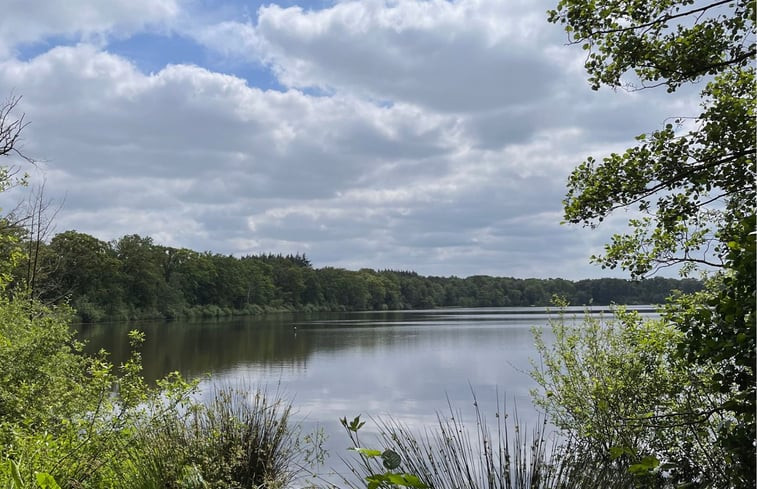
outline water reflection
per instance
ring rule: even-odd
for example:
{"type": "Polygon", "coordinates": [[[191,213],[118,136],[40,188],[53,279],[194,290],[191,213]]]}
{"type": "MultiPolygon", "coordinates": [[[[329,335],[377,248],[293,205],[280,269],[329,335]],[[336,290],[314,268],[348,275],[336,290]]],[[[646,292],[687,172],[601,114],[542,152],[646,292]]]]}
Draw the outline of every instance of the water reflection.
{"type": "MultiPolygon", "coordinates": [[[[529,328],[545,326],[549,317],[545,310],[537,308],[486,308],[328,314],[283,314],[260,318],[240,318],[218,321],[84,325],[79,328],[80,337],[88,341],[87,351],[94,352],[102,348],[110,352],[112,361],[117,364],[128,359],[128,329],[140,329],[147,337],[142,349],[145,377],[151,381],[177,370],[190,379],[204,374],[229,375],[236,371],[255,372],[260,371],[305,372],[314,359],[321,363],[327,359],[334,366],[368,375],[377,370],[388,376],[395,372],[406,381],[419,376],[430,379],[441,375],[448,379],[490,377],[502,364],[511,363],[528,369],[528,355],[534,355],[529,328]]],[[[607,313],[602,309],[594,309],[592,313],[607,313]]],[[[584,309],[575,309],[572,313],[580,314],[584,309]]]]}
{"type": "MultiPolygon", "coordinates": [[[[535,386],[528,373],[535,355],[531,327],[547,327],[549,316],[545,310],[534,308],[493,308],[329,314],[293,314],[259,318],[240,318],[226,321],[122,324],[81,327],[81,337],[89,341],[88,348],[92,352],[103,348],[111,352],[113,363],[120,363],[128,357],[127,331],[136,327],[146,333],[146,341],[142,350],[145,377],[154,380],[176,370],[189,379],[209,373],[213,376],[202,384],[263,385],[274,386],[294,402],[306,428],[323,427],[329,437],[327,448],[338,456],[344,455],[347,445],[338,422],[341,417],[392,415],[413,428],[422,429],[435,423],[437,412],[448,413],[448,404],[467,413],[472,406],[472,390],[477,395],[484,414],[493,419],[499,399],[505,398],[510,411],[517,405],[520,420],[532,426],[538,423],[539,414],[531,405],[529,391],[535,386]]],[[[571,311],[567,319],[583,313],[581,308],[571,311]]],[[[601,310],[594,310],[593,314],[607,314],[601,310]]]]}

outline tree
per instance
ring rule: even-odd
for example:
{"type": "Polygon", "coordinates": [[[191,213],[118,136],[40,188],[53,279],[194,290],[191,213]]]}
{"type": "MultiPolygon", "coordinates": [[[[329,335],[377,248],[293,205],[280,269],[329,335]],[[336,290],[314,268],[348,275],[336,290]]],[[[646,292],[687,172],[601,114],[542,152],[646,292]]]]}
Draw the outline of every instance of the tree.
{"type": "Polygon", "coordinates": [[[271,265],[260,260],[255,257],[247,256],[240,260],[247,282],[246,297],[245,304],[269,305],[275,293],[275,288],[273,283],[271,265]]]}
{"type": "MultiPolygon", "coordinates": [[[[11,96],[0,104],[0,157],[18,160],[28,163],[34,163],[34,160],[25,154],[20,147],[22,130],[28,125],[22,112],[19,116],[17,111],[21,98],[17,96],[11,96]]],[[[25,232],[23,228],[24,218],[18,218],[12,210],[0,219],[0,284],[3,288],[10,283],[13,269],[24,255],[19,243],[25,232]]],[[[10,164],[0,166],[0,193],[18,185],[26,185],[27,175],[21,173],[19,165],[14,162],[10,164]]]]}
{"type": "Polygon", "coordinates": [[[165,291],[166,285],[163,272],[159,258],[161,251],[154,246],[152,238],[135,235],[126,235],[115,242],[113,247],[120,264],[124,282],[127,302],[143,312],[153,313],[157,310],[158,299],[165,291]]]}
{"type": "Polygon", "coordinates": [[[43,284],[37,285],[41,293],[40,298],[51,303],[56,303],[64,299],[69,299],[83,320],[94,321],[101,319],[109,307],[119,303],[122,293],[119,289],[119,263],[109,244],[86,234],[70,230],[53,236],[40,262],[40,267],[49,271],[43,284]]]}
{"type": "Polygon", "coordinates": [[[755,176],[754,66],[750,62],[755,52],[754,33],[754,3],[746,0],[735,2],[719,1],[693,8],[691,0],[672,0],[612,2],[600,8],[589,0],[564,0],[549,15],[550,21],[564,23],[573,43],[580,43],[589,53],[585,64],[593,89],[605,84],[613,87],[644,88],[663,85],[671,93],[684,84],[708,80],[702,92],[702,112],[696,117],[678,117],[658,131],[637,136],[639,143],[622,154],[611,154],[600,163],[590,157],[575,169],[570,177],[565,205],[565,220],[595,226],[616,209],[636,207],[644,217],[630,221],[633,232],[627,235],[616,235],[606,249],[606,256],[594,258],[604,266],[613,268],[620,265],[639,278],[660,267],[678,264],[704,264],[722,267],[732,224],[754,214],[755,176]],[[631,71],[638,82],[622,78],[631,71]]]}
{"type": "Polygon", "coordinates": [[[655,416],[685,408],[693,394],[687,390],[692,380],[686,364],[675,357],[676,341],[682,334],[675,326],[662,320],[642,321],[638,312],[618,309],[612,319],[587,315],[582,322],[573,322],[563,314],[551,321],[554,339],[546,340],[539,329],[534,330],[536,347],[540,353],[540,362],[534,365],[533,377],[542,389],[534,392],[534,401],[550,413],[550,422],[581,442],[579,446],[583,447],[601,467],[597,471],[614,473],[622,480],[622,475],[630,470],[647,476],[642,487],[667,487],[660,473],[650,474],[648,469],[671,460],[686,460],[686,464],[664,465],[669,480],[683,480],[692,473],[711,471],[711,464],[723,454],[712,451],[711,447],[697,444],[689,425],[685,423],[673,423],[668,427],[659,423],[652,429],[648,429],[655,416]]]}
{"type": "Polygon", "coordinates": [[[680,266],[684,274],[700,266],[714,271],[705,292],[677,298],[670,303],[664,317],[683,332],[678,348],[679,356],[689,362],[690,371],[710,373],[705,388],[718,402],[714,409],[694,406],[686,412],[668,412],[664,416],[695,425],[708,425],[716,415],[723,420],[711,442],[727,452],[721,472],[690,475],[698,483],[753,488],[755,479],[755,252],[755,99],[754,95],[755,3],[745,0],[698,2],[691,0],[613,1],[563,0],[548,14],[550,22],[563,24],[572,44],[580,44],[588,52],[585,65],[593,89],[605,86],[635,90],[664,87],[671,93],[683,86],[705,81],[701,94],[701,111],[698,115],[674,117],[660,129],[636,137],[638,143],[621,154],[612,154],[599,161],[590,157],[571,173],[564,205],[566,222],[595,226],[617,209],[637,210],[639,217],[629,220],[629,233],[614,235],[603,256],[591,257],[604,267],[628,269],[633,277],[644,277],[663,267],[680,266]]]}
{"type": "MultiPolygon", "coordinates": [[[[132,359],[124,364],[120,380],[102,356],[90,357],[82,354],[82,344],[76,341],[69,324],[70,310],[66,307],[48,307],[37,301],[33,290],[11,295],[6,288],[11,279],[10,273],[24,258],[30,264],[38,259],[42,239],[49,227],[44,215],[45,203],[41,192],[32,198],[31,215],[17,219],[12,215],[0,219],[0,447],[0,487],[22,487],[21,479],[37,480],[40,487],[58,487],[55,478],[65,487],[95,487],[112,485],[100,479],[95,469],[123,456],[130,437],[122,422],[130,408],[136,408],[144,399],[144,385],[136,375],[140,367],[132,359]],[[37,241],[32,247],[19,246],[24,236],[37,241]],[[138,394],[129,399],[129,393],[138,394]]],[[[0,105],[0,156],[32,162],[20,149],[21,134],[26,124],[23,115],[15,116],[20,97],[12,97],[0,105]]],[[[19,174],[19,165],[0,166],[0,192],[25,181],[19,174]]],[[[33,283],[27,264],[24,275],[33,283]]]]}

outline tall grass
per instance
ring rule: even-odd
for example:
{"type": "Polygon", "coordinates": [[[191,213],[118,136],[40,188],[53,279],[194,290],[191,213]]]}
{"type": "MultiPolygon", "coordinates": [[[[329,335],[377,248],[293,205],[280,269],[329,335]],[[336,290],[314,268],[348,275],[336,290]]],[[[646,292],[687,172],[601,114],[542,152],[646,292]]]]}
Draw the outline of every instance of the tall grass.
{"type": "Polygon", "coordinates": [[[153,416],[137,430],[136,442],[131,456],[132,475],[124,485],[135,489],[180,488],[217,489],[226,488],[259,488],[276,489],[288,487],[298,475],[302,453],[297,427],[290,423],[291,404],[277,395],[271,395],[263,390],[250,390],[242,388],[221,388],[214,391],[212,400],[206,404],[194,402],[187,409],[175,408],[165,410],[153,416]]]}
{"type": "MultiPolygon", "coordinates": [[[[417,476],[429,489],[569,489],[600,488],[627,489],[645,486],[604,455],[593,452],[582,440],[548,437],[551,428],[542,420],[528,432],[521,427],[516,413],[512,420],[498,408],[493,428],[489,426],[474,397],[475,429],[471,429],[464,423],[462,413],[451,406],[447,415],[438,414],[436,427],[417,432],[393,418],[377,420],[379,432],[376,442],[382,449],[390,449],[400,455],[402,462],[397,471],[417,476]]],[[[365,478],[386,472],[379,459],[359,456],[346,462],[350,472],[362,482],[344,476],[342,487],[355,489],[366,487],[365,478]]],[[[357,432],[347,431],[355,448],[362,446],[357,432]]]]}

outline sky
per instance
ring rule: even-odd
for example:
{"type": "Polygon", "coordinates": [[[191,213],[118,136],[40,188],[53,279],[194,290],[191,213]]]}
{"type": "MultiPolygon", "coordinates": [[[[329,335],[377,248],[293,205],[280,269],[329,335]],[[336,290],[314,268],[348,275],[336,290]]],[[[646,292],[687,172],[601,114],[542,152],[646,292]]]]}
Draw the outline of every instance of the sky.
{"type": "MultiPolygon", "coordinates": [[[[688,92],[591,90],[583,66],[585,54],[579,46],[569,46],[563,28],[546,22],[546,11],[557,1],[517,0],[282,1],[270,3],[224,0],[6,0],[0,25],[0,97],[22,96],[18,111],[28,122],[20,148],[38,164],[22,166],[35,186],[45,181],[45,197],[62,204],[54,223],[55,233],[73,229],[109,241],[128,234],[151,236],[157,244],[225,254],[304,253],[316,267],[414,270],[424,275],[477,275],[574,279],[627,275],[590,264],[589,256],[600,251],[612,233],[622,231],[628,216],[621,213],[594,229],[561,224],[566,181],[571,169],[590,155],[601,157],[632,145],[636,135],[662,127],[668,117],[695,113],[697,98],[688,92]]],[[[24,195],[17,189],[1,196],[6,210],[24,195]]]]}

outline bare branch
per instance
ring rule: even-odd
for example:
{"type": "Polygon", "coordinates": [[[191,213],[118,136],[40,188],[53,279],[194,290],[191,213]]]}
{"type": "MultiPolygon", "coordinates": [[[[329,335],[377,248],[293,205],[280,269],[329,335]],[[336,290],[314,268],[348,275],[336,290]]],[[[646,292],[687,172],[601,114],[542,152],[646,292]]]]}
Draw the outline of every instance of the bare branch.
{"type": "Polygon", "coordinates": [[[35,161],[26,155],[20,150],[19,145],[22,131],[30,124],[26,121],[24,113],[14,119],[13,114],[21,100],[21,96],[12,96],[0,106],[0,156],[6,156],[14,154],[31,163],[35,161]]]}

